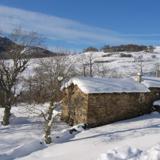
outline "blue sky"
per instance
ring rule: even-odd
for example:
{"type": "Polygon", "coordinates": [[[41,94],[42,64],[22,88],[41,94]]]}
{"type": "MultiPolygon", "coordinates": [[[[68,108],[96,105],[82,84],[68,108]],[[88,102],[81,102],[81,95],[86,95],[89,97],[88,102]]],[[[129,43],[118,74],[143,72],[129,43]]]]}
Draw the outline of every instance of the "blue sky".
{"type": "Polygon", "coordinates": [[[159,8],[160,4],[160,0],[0,0],[0,30],[3,32],[8,33],[12,31],[14,27],[20,26],[26,30],[30,30],[35,31],[42,35],[46,37],[46,44],[50,49],[59,48],[68,48],[74,50],[80,50],[88,46],[93,46],[100,47],[106,44],[117,45],[115,44],[134,43],[143,44],[160,45],[160,10],[159,8]]]}

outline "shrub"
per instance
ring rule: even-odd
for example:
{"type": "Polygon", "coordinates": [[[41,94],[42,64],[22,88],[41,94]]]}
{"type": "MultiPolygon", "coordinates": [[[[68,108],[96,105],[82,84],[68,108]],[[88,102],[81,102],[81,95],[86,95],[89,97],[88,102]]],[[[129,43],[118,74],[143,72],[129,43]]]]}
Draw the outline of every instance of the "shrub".
{"type": "Polygon", "coordinates": [[[130,54],[120,53],[120,57],[134,57],[130,54]]]}

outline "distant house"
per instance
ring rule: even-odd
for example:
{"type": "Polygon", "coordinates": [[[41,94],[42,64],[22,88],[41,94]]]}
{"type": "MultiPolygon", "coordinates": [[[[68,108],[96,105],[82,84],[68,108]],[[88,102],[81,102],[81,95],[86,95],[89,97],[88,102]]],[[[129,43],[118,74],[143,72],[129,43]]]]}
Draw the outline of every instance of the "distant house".
{"type": "Polygon", "coordinates": [[[160,78],[158,77],[151,77],[143,76],[142,78],[142,82],[141,83],[145,85],[150,91],[150,96],[153,101],[156,100],[160,99],[160,78]]]}
{"type": "Polygon", "coordinates": [[[154,97],[150,96],[151,94],[149,89],[143,84],[137,82],[132,79],[124,78],[126,79],[108,78],[93,78],[79,77],[77,78],[73,78],[62,86],[62,89],[64,96],[63,100],[62,119],[72,125],[80,123],[85,123],[92,127],[93,127],[110,123],[117,121],[126,119],[142,115],[151,111],[152,102],[154,97]]]}

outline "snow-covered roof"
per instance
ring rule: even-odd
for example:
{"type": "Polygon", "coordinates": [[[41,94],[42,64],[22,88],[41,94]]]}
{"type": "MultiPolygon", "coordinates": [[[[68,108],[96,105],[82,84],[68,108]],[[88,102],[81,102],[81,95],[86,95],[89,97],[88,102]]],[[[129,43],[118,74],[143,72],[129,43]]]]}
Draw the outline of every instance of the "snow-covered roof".
{"type": "Polygon", "coordinates": [[[160,88],[160,78],[156,77],[142,77],[142,84],[143,84],[149,88],[160,88]]]}
{"type": "Polygon", "coordinates": [[[148,88],[142,84],[141,84],[137,82],[132,79],[128,78],[121,79],[115,78],[100,78],[82,77],[76,77],[71,79],[63,85],[61,89],[63,90],[63,89],[68,87],[72,84],[77,85],[83,93],[89,94],[94,93],[123,93],[121,92],[129,93],[136,92],[134,93],[145,92],[149,92],[148,88]]]}

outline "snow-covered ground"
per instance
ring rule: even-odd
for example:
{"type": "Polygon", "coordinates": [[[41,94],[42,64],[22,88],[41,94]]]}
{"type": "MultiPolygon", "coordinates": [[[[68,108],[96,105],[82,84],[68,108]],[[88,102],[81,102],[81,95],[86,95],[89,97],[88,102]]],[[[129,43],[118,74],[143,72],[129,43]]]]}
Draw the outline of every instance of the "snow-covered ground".
{"type": "MultiPolygon", "coordinates": [[[[40,115],[41,111],[45,111],[48,106],[47,102],[46,104],[40,105],[32,105],[22,104],[17,107],[12,107],[12,111],[11,109],[12,115],[10,120],[11,124],[8,126],[2,126],[0,123],[0,160],[12,160],[19,157],[27,155],[33,152],[44,148],[47,147],[43,142],[43,137],[42,139],[43,131],[43,120],[41,116],[40,115]]],[[[65,123],[57,122],[56,123],[54,129],[55,134],[60,131],[58,129],[60,129],[68,127],[65,123]],[[58,124],[58,128],[57,127],[58,124]]],[[[0,121],[2,121],[3,114],[3,110],[1,107],[0,109],[0,121]]]]}
{"type": "MultiPolygon", "coordinates": [[[[159,52],[148,53],[143,51],[139,52],[122,52],[112,53],[94,52],[88,52],[83,54],[85,55],[80,55],[84,58],[85,57],[90,57],[91,53],[93,55],[92,58],[95,63],[94,62],[94,66],[99,65],[99,66],[102,65],[104,66],[111,71],[115,71],[119,76],[123,76],[123,77],[136,75],[140,70],[140,60],[142,61],[143,71],[143,72],[147,73],[155,71],[156,65],[159,64],[160,57],[160,53],[158,49],[155,50],[159,52]],[[126,55],[130,55],[132,57],[125,57],[121,56],[122,54],[126,55]]],[[[86,60],[87,62],[87,58],[85,58],[86,60]]]]}
{"type": "MultiPolygon", "coordinates": [[[[54,143],[48,146],[40,143],[42,140],[42,119],[36,115],[27,114],[25,105],[21,105],[21,106],[13,108],[12,113],[15,113],[12,117],[11,125],[7,127],[0,126],[0,160],[22,159],[23,160],[54,160],[98,160],[128,160],[126,159],[138,160],[138,158],[141,160],[160,160],[160,114],[156,112],[136,118],[124,121],[117,122],[112,124],[90,129],[84,131],[80,129],[79,132],[74,133],[70,134],[67,129],[68,127],[65,123],[59,122],[55,122],[54,129],[52,135],[54,143]]],[[[2,119],[2,109],[0,109],[0,119],[2,119]]]]}
{"type": "MultiPolygon", "coordinates": [[[[160,61],[160,47],[156,47],[156,49],[151,53],[142,51],[138,52],[117,52],[113,53],[95,52],[86,52],[81,54],[77,54],[68,56],[68,62],[65,62],[66,66],[74,65],[76,70],[82,73],[83,71],[83,64],[89,63],[89,59],[92,59],[93,65],[93,72],[94,76],[100,76],[105,77],[103,76],[109,77],[113,76],[120,77],[128,77],[136,75],[140,70],[140,58],[142,61],[143,71],[144,73],[148,73],[155,72],[157,65],[160,61]],[[130,55],[130,57],[125,57],[121,55],[130,55]],[[102,74],[105,69],[106,71],[105,75],[102,74]],[[114,71],[115,75],[112,75],[114,71]]],[[[33,74],[33,72],[34,68],[38,66],[39,63],[39,59],[32,59],[28,68],[23,74],[25,77],[33,74]]],[[[46,59],[47,60],[49,58],[44,58],[44,60],[46,59]]]]}
{"type": "MultiPolygon", "coordinates": [[[[22,159],[25,160],[34,160],[38,159],[43,160],[43,159],[48,160],[56,159],[57,160],[95,160],[99,159],[106,160],[114,160],[114,156],[116,160],[127,159],[129,158],[121,158],[133,155],[136,157],[142,154],[146,153],[147,155],[147,150],[154,150],[153,153],[155,153],[157,149],[149,149],[153,146],[157,146],[160,141],[159,136],[160,138],[160,114],[156,113],[152,113],[151,115],[147,115],[136,118],[130,120],[118,122],[113,124],[95,128],[84,131],[76,135],[71,139],[67,141],[56,144],[51,145],[47,148],[43,150],[34,153],[22,159]],[[108,156],[110,152],[113,153],[113,156],[108,156]],[[119,152],[119,159],[116,157],[119,152]],[[110,157],[107,159],[106,157],[110,157]]],[[[154,160],[159,160],[158,158],[154,160]]],[[[152,156],[156,156],[155,154],[152,156]]],[[[148,160],[150,160],[148,156],[148,160]]]]}

